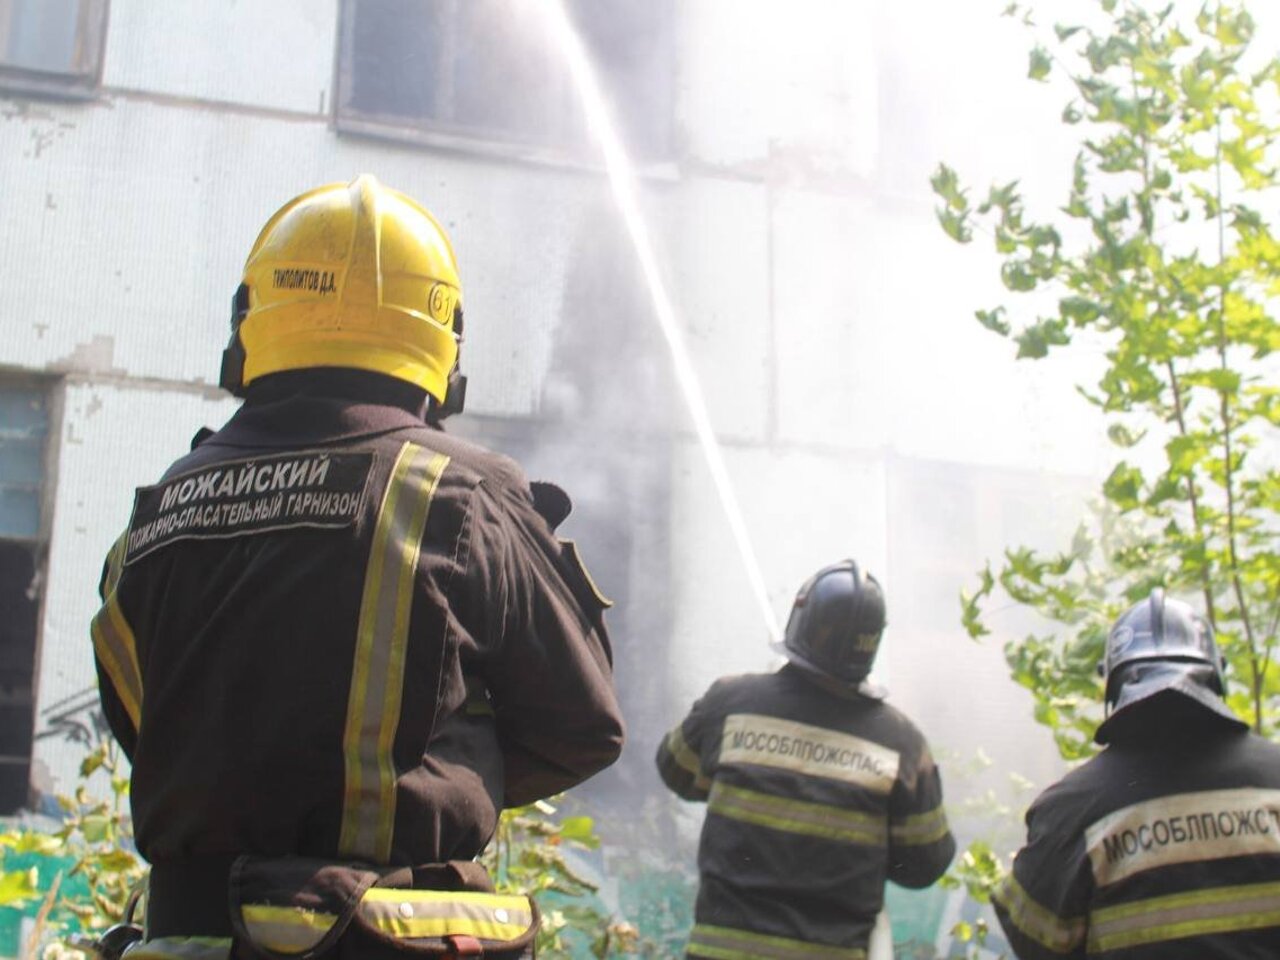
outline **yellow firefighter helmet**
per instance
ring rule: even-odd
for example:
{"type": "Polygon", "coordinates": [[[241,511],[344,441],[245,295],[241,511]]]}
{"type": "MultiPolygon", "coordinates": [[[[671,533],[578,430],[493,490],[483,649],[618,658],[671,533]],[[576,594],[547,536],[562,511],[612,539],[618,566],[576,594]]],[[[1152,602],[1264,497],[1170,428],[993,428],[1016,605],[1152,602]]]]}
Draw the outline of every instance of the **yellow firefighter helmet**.
{"type": "Polygon", "coordinates": [[[321,367],[355,368],[391,376],[421,387],[448,413],[460,410],[465,383],[457,368],[462,329],[461,288],[454,252],[445,231],[429,212],[409,197],[383,186],[366,173],[349,184],[328,184],[300,195],[281,208],[262,229],[246,261],[242,284],[233,302],[232,339],[223,359],[221,386],[240,396],[255,379],[272,373],[321,367]]]}

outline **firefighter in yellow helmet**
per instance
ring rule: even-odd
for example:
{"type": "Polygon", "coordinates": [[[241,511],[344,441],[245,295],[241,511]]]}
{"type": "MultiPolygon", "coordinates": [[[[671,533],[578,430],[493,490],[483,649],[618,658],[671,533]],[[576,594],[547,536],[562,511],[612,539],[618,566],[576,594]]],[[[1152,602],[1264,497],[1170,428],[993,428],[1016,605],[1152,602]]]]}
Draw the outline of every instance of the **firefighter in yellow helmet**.
{"type": "Polygon", "coordinates": [[[530,484],[515,462],[443,433],[439,421],[462,408],[464,382],[458,368],[463,299],[454,254],[441,224],[413,200],[365,176],[308,192],[287,203],[265,226],[250,253],[234,303],[231,341],[223,357],[221,384],[246,402],[221,430],[200,432],[192,448],[154,485],[137,490],[130,525],[108,555],[92,632],[105,716],[133,764],[132,804],[138,848],[152,866],[147,914],[149,949],[159,955],[202,949],[224,958],[234,938],[249,953],[393,955],[412,948],[463,955],[524,956],[537,923],[531,900],[486,894],[487,880],[473,859],[492,835],[500,809],[529,803],[578,784],[617,758],[624,730],[613,687],[603,599],[569,544],[553,534],[570,509],[568,496],[549,484],[530,484]]]}

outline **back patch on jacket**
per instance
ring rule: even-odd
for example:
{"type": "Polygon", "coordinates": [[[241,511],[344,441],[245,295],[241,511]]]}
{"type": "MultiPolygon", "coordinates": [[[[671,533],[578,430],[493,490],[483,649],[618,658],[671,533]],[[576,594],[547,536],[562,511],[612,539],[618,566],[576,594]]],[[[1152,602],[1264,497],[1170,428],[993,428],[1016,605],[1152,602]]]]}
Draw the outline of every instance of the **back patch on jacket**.
{"type": "Polygon", "coordinates": [[[158,485],[138,488],[127,536],[126,565],[174,541],[185,539],[217,539],[300,527],[339,528],[352,524],[360,515],[373,462],[372,452],[339,453],[323,450],[301,451],[223,462],[172,477],[158,485]]]}
{"type": "Polygon", "coordinates": [[[849,734],[774,717],[751,714],[730,714],[725,721],[720,756],[721,764],[747,763],[856,784],[881,794],[889,793],[897,776],[899,763],[899,754],[881,745],[849,734]]]}
{"type": "Polygon", "coordinates": [[[1086,829],[1086,846],[1097,886],[1106,886],[1148,869],[1186,863],[1256,855],[1280,855],[1280,791],[1246,788],[1178,794],[1141,802],[1111,813],[1086,829]]]}

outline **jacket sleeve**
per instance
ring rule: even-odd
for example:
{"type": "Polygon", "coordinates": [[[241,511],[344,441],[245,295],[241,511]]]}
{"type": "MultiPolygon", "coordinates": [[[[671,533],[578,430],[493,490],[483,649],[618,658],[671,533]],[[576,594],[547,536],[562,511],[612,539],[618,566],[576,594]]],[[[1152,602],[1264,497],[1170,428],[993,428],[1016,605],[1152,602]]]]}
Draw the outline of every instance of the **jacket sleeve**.
{"type": "Polygon", "coordinates": [[[1085,849],[1083,833],[1069,828],[1062,815],[1061,804],[1052,787],[1034,803],[1027,814],[1028,839],[1026,844],[1015,856],[1012,870],[993,897],[995,912],[1011,946],[1020,960],[1082,960],[1086,955],[1088,905],[1092,895],[1092,875],[1085,849]]]}
{"type": "Polygon", "coordinates": [[[916,757],[907,754],[908,764],[900,771],[891,796],[889,834],[888,879],[901,886],[918,889],[931,885],[943,875],[955,854],[956,844],[950,831],[943,803],[940,773],[928,747],[922,738],[916,757]]]}
{"type": "Polygon", "coordinates": [[[504,763],[506,807],[521,806],[572,787],[615,761],[621,750],[625,731],[613,684],[611,651],[604,621],[605,600],[594,587],[572,544],[556,538],[546,520],[537,512],[527,483],[481,483],[477,488],[471,535],[471,563],[483,586],[491,635],[485,641],[484,677],[493,706],[504,763]]]}
{"type": "Polygon", "coordinates": [[[715,713],[711,706],[712,695],[710,690],[707,695],[695,702],[687,717],[669,731],[660,744],[655,758],[659,774],[665,785],[683,799],[694,801],[706,801],[709,795],[711,780],[702,758],[707,755],[718,726],[715,713]]]}
{"type": "Polygon", "coordinates": [[[104,716],[113,735],[132,762],[139,727],[142,698],[142,686],[134,633],[124,613],[119,596],[119,582],[122,575],[125,539],[123,534],[111,548],[105,561],[99,587],[102,605],[91,621],[90,629],[99,684],[99,696],[104,716]]]}

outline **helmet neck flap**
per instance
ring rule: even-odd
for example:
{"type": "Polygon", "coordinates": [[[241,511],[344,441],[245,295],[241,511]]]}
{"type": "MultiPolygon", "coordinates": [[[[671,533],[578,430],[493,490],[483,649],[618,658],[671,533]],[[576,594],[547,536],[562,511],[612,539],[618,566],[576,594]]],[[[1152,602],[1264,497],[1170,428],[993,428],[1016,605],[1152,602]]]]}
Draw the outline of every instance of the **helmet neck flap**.
{"type": "Polygon", "coordinates": [[[1207,711],[1216,723],[1225,720],[1240,727],[1247,727],[1224,702],[1225,685],[1222,657],[1205,621],[1186,603],[1166,597],[1163,590],[1156,587],[1146,599],[1128,609],[1113,625],[1098,672],[1104,677],[1107,717],[1095,733],[1095,742],[1108,743],[1118,732],[1142,726],[1138,714],[1147,714],[1156,703],[1170,703],[1170,697],[1177,698],[1180,710],[1188,701],[1202,714],[1207,711]]]}

